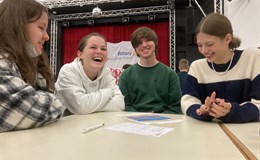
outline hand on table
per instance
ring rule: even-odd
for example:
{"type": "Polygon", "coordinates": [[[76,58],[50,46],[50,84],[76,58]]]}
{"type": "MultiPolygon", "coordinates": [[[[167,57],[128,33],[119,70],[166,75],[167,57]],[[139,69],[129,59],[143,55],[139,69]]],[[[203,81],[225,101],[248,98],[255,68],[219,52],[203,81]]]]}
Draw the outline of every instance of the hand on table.
{"type": "Polygon", "coordinates": [[[219,99],[218,97],[215,101],[215,102],[212,103],[210,113],[209,111],[209,115],[210,115],[215,118],[219,118],[225,116],[229,113],[231,109],[231,104],[227,102],[226,103],[224,99],[219,99]]]}
{"type": "Polygon", "coordinates": [[[215,118],[219,118],[224,116],[228,114],[229,113],[231,108],[231,104],[225,101],[224,99],[216,98],[216,92],[213,92],[210,97],[208,96],[205,100],[204,104],[202,104],[200,108],[196,110],[197,114],[205,116],[207,116],[209,115],[215,118]]]}

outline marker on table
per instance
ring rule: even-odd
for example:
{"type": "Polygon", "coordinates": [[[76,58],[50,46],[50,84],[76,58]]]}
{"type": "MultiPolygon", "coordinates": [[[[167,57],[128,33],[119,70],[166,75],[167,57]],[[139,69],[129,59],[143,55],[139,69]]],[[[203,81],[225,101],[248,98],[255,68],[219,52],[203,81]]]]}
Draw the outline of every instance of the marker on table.
{"type": "Polygon", "coordinates": [[[92,131],[102,127],[106,124],[103,123],[101,124],[99,124],[92,127],[86,128],[88,129],[83,129],[82,132],[84,134],[92,131]]]}

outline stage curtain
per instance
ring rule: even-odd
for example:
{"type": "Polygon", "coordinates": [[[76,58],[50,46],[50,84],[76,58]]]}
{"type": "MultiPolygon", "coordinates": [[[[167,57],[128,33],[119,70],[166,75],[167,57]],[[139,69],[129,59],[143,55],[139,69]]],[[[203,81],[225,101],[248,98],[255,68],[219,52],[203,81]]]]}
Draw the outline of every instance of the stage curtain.
{"type": "Polygon", "coordinates": [[[61,47],[62,45],[62,62],[63,64],[68,63],[73,61],[73,60],[77,55],[77,47],[78,43],[82,37],[92,32],[98,32],[106,37],[107,41],[113,43],[117,43],[123,41],[129,41],[131,35],[135,29],[142,26],[146,26],[151,28],[157,33],[159,42],[158,53],[157,57],[159,61],[169,66],[169,49],[170,45],[169,40],[169,22],[155,22],[151,23],[140,23],[136,24],[116,25],[104,25],[100,26],[80,27],[63,28],[62,42],[61,47]]]}

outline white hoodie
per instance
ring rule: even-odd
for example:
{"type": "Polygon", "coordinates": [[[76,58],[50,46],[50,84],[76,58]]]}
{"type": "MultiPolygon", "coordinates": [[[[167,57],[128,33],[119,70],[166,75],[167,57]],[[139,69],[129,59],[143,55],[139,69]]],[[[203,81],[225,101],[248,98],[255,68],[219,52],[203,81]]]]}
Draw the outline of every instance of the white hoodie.
{"type": "Polygon", "coordinates": [[[71,113],[76,114],[87,114],[100,111],[121,111],[125,109],[124,97],[115,82],[115,79],[108,68],[103,68],[98,75],[98,77],[93,81],[88,78],[83,69],[83,66],[79,58],[75,58],[73,62],[68,64],[63,65],[60,70],[58,78],[55,84],[56,92],[67,108],[71,113]]]}

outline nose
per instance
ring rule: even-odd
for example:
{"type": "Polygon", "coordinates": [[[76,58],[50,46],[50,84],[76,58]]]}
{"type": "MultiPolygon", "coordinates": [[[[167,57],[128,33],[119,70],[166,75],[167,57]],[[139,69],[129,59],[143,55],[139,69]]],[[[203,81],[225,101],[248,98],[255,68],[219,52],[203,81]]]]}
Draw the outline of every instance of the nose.
{"type": "Polygon", "coordinates": [[[147,42],[146,41],[142,41],[141,45],[144,46],[148,45],[147,44],[147,42]]]}
{"type": "Polygon", "coordinates": [[[208,48],[204,46],[202,46],[200,50],[201,50],[201,53],[207,53],[208,52],[208,48]]]}
{"type": "Polygon", "coordinates": [[[97,52],[98,54],[103,52],[105,51],[101,48],[99,46],[96,50],[96,54],[97,52]]]}
{"type": "Polygon", "coordinates": [[[45,31],[44,35],[43,36],[46,42],[47,41],[49,40],[49,36],[47,32],[45,31]]]}

